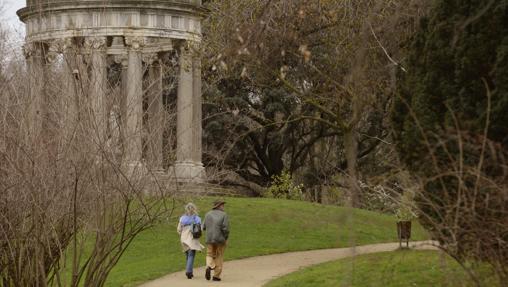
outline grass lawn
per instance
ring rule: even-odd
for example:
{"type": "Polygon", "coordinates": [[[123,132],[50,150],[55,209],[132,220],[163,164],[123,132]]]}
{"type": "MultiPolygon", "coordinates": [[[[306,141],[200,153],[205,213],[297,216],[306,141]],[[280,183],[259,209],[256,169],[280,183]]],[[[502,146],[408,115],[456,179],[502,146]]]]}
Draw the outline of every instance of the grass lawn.
{"type": "MultiPolygon", "coordinates": [[[[382,242],[390,242],[397,241],[394,217],[367,211],[320,205],[306,202],[259,198],[227,198],[226,211],[230,215],[231,234],[225,256],[226,260],[283,252],[349,246],[353,242],[359,245],[382,242]]],[[[176,231],[176,225],[184,204],[176,209],[174,216],[167,223],[159,225],[139,235],[126,252],[109,277],[107,286],[132,286],[166,274],[184,269],[184,258],[176,231]]],[[[214,198],[201,198],[194,201],[198,206],[201,218],[210,208],[214,198]]],[[[413,228],[413,240],[427,240],[426,232],[416,223],[413,228]]],[[[197,254],[196,266],[204,266],[204,254],[197,254]]]]}
{"type": "MultiPolygon", "coordinates": [[[[396,252],[387,252],[364,255],[353,258],[347,258],[310,267],[277,279],[269,283],[264,287],[278,287],[289,286],[293,287],[306,286],[334,287],[339,286],[380,286],[384,287],[429,286],[447,286],[451,287],[472,286],[466,272],[454,261],[448,257],[442,257],[438,251],[425,251],[401,250],[396,252]]],[[[492,277],[486,270],[482,270],[482,276],[485,286],[496,286],[492,277]]]]}

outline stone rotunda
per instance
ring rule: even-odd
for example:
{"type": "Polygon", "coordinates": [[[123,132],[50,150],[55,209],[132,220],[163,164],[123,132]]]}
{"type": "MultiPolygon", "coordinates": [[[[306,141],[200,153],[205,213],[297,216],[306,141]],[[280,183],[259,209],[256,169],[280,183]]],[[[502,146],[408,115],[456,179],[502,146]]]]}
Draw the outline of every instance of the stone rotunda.
{"type": "MultiPolygon", "coordinates": [[[[99,138],[111,141],[117,129],[118,139],[112,143],[121,147],[121,162],[131,168],[141,168],[156,171],[166,171],[180,182],[203,182],[204,170],[202,162],[202,112],[200,59],[193,51],[201,42],[201,21],[205,13],[200,0],[27,0],[27,7],[18,11],[19,18],[26,26],[25,54],[29,72],[40,71],[39,76],[44,77],[46,68],[60,59],[66,76],[71,80],[86,80],[90,104],[99,138]],[[164,162],[166,150],[163,143],[167,143],[164,130],[166,102],[176,97],[176,156],[168,163],[164,162]],[[177,72],[173,72],[174,88],[168,91],[166,67],[174,67],[177,72]]],[[[31,97],[38,97],[33,113],[39,115],[39,109],[44,109],[44,100],[37,96],[43,93],[44,85],[31,84],[31,97]]],[[[80,96],[75,92],[78,102],[80,96]]]]}

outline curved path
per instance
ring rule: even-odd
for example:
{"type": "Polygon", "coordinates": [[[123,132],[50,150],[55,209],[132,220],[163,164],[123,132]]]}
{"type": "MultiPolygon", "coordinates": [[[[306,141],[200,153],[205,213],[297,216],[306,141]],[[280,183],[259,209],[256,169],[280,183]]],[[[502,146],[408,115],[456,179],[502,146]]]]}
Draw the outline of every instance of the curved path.
{"type": "MultiPolygon", "coordinates": [[[[346,248],[341,248],[294,252],[253,257],[225,262],[221,282],[206,281],[204,277],[205,268],[201,267],[194,270],[195,277],[191,280],[187,279],[184,271],[173,273],[141,285],[141,287],[160,287],[164,286],[181,287],[221,286],[222,287],[259,287],[276,278],[296,271],[302,268],[321,263],[362,254],[390,251],[394,251],[399,248],[399,243],[383,243],[346,248]]],[[[436,249],[437,242],[427,241],[409,243],[411,248],[420,249],[436,249]]]]}

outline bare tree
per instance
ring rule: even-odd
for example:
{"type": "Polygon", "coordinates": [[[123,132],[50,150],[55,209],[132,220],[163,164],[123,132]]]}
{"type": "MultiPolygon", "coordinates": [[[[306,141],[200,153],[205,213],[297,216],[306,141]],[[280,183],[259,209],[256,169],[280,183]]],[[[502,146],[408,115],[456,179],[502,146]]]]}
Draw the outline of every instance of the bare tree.
{"type": "Polygon", "coordinates": [[[239,75],[246,81],[263,87],[283,88],[304,106],[311,107],[315,112],[310,115],[300,114],[286,121],[308,120],[324,125],[333,130],[340,139],[346,159],[346,167],[335,165],[348,176],[349,196],[354,206],[360,206],[361,191],[358,185],[358,159],[360,155],[372,150],[387,133],[369,135],[368,139],[373,141],[363,150],[359,150],[360,134],[369,123],[369,115],[375,112],[387,113],[393,91],[393,76],[397,69],[402,69],[399,63],[404,54],[400,44],[406,40],[417,25],[418,19],[426,10],[426,4],[416,1],[217,1],[210,4],[211,13],[207,43],[210,55],[212,70],[216,67],[218,78],[230,75],[239,75]]]}
{"type": "MultiPolygon", "coordinates": [[[[427,227],[433,237],[440,241],[440,248],[457,261],[465,269],[476,286],[486,286],[479,270],[486,265],[491,268],[497,276],[500,287],[508,284],[508,270],[506,264],[508,256],[507,250],[508,218],[507,151],[500,144],[488,139],[487,134],[480,135],[461,130],[457,122],[456,129],[451,129],[441,134],[436,134],[432,140],[425,135],[425,141],[431,163],[431,173],[419,178],[421,188],[416,195],[415,199],[422,224],[427,227]]],[[[485,132],[488,128],[489,121],[487,116],[485,132]]],[[[426,131],[420,130],[422,134],[426,131]]]]}
{"type": "MultiPolygon", "coordinates": [[[[0,286],[103,286],[111,270],[137,235],[170,215],[175,204],[169,194],[169,186],[162,184],[154,174],[144,168],[126,169],[122,154],[115,146],[115,122],[101,123],[97,114],[95,88],[89,74],[92,55],[82,54],[78,51],[69,51],[63,55],[56,55],[44,47],[27,64],[22,60],[14,58],[0,68],[0,210],[0,286]]],[[[108,93],[114,91],[114,84],[99,87],[108,93]]],[[[0,46],[2,56],[12,52],[4,46],[0,46]]]]}

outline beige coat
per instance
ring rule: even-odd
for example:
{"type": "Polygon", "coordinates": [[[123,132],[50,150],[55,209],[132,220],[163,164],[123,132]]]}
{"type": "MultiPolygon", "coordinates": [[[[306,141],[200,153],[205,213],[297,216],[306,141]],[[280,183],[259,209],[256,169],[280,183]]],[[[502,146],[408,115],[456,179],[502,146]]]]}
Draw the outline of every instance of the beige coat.
{"type": "Polygon", "coordinates": [[[185,252],[188,250],[193,250],[202,251],[203,247],[205,246],[201,245],[199,239],[194,239],[191,230],[191,225],[182,227],[181,223],[179,223],[177,229],[177,231],[180,235],[180,239],[182,246],[183,252],[185,252]]]}

